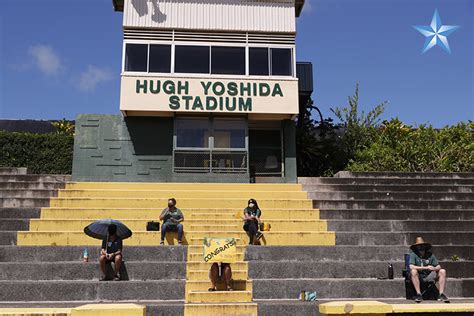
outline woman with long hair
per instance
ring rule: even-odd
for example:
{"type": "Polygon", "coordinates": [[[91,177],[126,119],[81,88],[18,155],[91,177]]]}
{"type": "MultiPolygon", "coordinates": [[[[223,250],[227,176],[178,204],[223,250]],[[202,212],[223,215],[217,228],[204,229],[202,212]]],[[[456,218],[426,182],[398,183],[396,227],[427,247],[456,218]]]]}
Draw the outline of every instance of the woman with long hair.
{"type": "Polygon", "coordinates": [[[243,229],[248,232],[249,237],[250,239],[248,244],[253,245],[264,235],[258,231],[259,227],[259,221],[261,214],[261,210],[259,209],[257,201],[252,198],[248,200],[248,204],[244,211],[244,224],[243,229]]]}

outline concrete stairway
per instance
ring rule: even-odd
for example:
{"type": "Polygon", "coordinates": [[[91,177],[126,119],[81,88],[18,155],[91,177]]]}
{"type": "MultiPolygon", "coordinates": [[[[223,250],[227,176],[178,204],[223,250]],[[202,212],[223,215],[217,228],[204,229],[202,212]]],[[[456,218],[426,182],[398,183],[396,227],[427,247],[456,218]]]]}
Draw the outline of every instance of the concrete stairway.
{"type": "Polygon", "coordinates": [[[447,296],[462,298],[474,298],[474,274],[471,270],[474,262],[474,174],[451,174],[343,173],[340,177],[328,178],[300,178],[299,181],[313,201],[314,209],[320,209],[321,218],[327,219],[328,229],[336,232],[336,246],[310,247],[249,247],[246,258],[249,262],[249,276],[253,279],[254,299],[259,300],[259,312],[266,314],[283,313],[284,304],[264,303],[266,299],[288,300],[297,298],[301,290],[316,290],[322,299],[359,298],[393,299],[404,297],[404,284],[402,278],[403,256],[418,235],[433,244],[435,253],[448,273],[447,296]],[[394,264],[395,280],[378,280],[379,277],[387,277],[388,261],[394,264]],[[452,261],[453,256],[459,257],[460,261],[452,261]]]}
{"type": "Polygon", "coordinates": [[[39,217],[41,207],[48,206],[50,197],[57,196],[58,189],[63,188],[70,176],[62,176],[38,175],[28,174],[26,168],[14,168],[0,167],[0,245],[15,245],[17,240],[17,235],[16,231],[29,229],[29,219],[39,217]]]}
{"type": "Polygon", "coordinates": [[[163,301],[157,306],[148,306],[153,315],[165,312],[165,314],[207,315],[212,314],[257,315],[257,305],[253,301],[253,284],[248,272],[248,263],[244,260],[248,238],[242,227],[243,210],[249,198],[256,198],[263,211],[263,219],[272,225],[271,231],[265,233],[262,243],[266,245],[335,245],[335,234],[327,230],[327,222],[319,219],[319,211],[312,209],[312,202],[298,184],[214,184],[130,183],[78,183],[70,182],[51,199],[49,207],[42,207],[40,218],[31,219],[28,230],[18,231],[18,247],[6,248],[0,258],[13,257],[5,260],[5,278],[12,277],[15,281],[5,283],[5,290],[14,293],[6,296],[9,300],[68,301],[85,300],[89,301],[106,300],[163,301]],[[87,237],[82,229],[93,220],[109,217],[121,220],[133,230],[134,235],[124,242],[127,282],[98,282],[99,272],[96,255],[100,241],[87,237]],[[210,284],[208,275],[211,264],[202,262],[202,246],[204,237],[235,237],[238,245],[238,261],[232,264],[234,291],[208,292],[210,284]],[[168,246],[159,247],[159,232],[145,232],[146,221],[157,220],[169,197],[175,197],[185,217],[183,246],[172,246],[177,243],[176,234],[170,234],[165,241],[168,246]],[[93,255],[90,263],[82,263],[79,257],[86,246],[93,255]],[[28,253],[19,264],[14,263],[21,255],[22,248],[28,253]],[[29,280],[36,280],[33,287],[28,288],[29,280]],[[184,300],[185,306],[174,303],[184,300]]]}

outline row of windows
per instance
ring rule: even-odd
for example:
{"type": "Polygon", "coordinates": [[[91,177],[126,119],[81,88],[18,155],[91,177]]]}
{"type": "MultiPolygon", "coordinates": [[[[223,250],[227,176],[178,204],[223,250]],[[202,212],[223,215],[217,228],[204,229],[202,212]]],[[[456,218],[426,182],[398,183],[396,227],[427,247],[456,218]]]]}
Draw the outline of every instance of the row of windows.
{"type": "MultiPolygon", "coordinates": [[[[183,73],[214,74],[237,75],[246,75],[246,47],[199,46],[175,45],[174,64],[174,73],[183,73]]],[[[125,53],[125,71],[159,73],[171,73],[171,45],[153,44],[133,44],[127,43],[125,53]]],[[[248,53],[249,75],[253,75],[266,76],[270,75],[277,76],[293,76],[292,50],[289,48],[264,48],[250,47],[248,53]]]]}

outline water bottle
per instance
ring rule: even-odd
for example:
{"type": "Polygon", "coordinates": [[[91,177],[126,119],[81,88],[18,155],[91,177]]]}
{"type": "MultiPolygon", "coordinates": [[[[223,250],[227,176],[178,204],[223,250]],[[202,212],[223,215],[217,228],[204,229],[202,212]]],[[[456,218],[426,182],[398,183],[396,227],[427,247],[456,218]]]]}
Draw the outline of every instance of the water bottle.
{"type": "Polygon", "coordinates": [[[84,263],[88,262],[89,256],[88,250],[89,249],[85,248],[83,254],[83,261],[84,263]]]}
{"type": "Polygon", "coordinates": [[[389,263],[388,268],[388,279],[394,279],[394,272],[392,263],[389,263]]]}

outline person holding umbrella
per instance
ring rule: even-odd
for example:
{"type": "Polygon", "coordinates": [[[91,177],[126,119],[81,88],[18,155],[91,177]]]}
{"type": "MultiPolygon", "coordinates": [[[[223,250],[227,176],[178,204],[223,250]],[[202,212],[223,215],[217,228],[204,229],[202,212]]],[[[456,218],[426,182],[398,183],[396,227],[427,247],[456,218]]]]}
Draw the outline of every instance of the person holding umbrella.
{"type": "Polygon", "coordinates": [[[114,262],[114,276],[113,281],[119,281],[120,279],[119,273],[122,260],[122,252],[123,246],[122,239],[118,237],[116,233],[117,229],[116,225],[112,224],[108,226],[108,237],[103,239],[102,244],[101,255],[99,259],[100,266],[102,273],[101,281],[106,280],[106,264],[114,262]]]}
{"type": "Polygon", "coordinates": [[[89,236],[98,239],[102,239],[102,245],[99,259],[100,267],[102,274],[100,281],[104,281],[107,280],[106,271],[106,265],[110,263],[114,263],[114,281],[120,281],[120,276],[119,274],[122,261],[123,240],[132,236],[132,233],[129,228],[120,221],[109,219],[103,219],[92,223],[84,228],[84,232],[89,236]]]}

